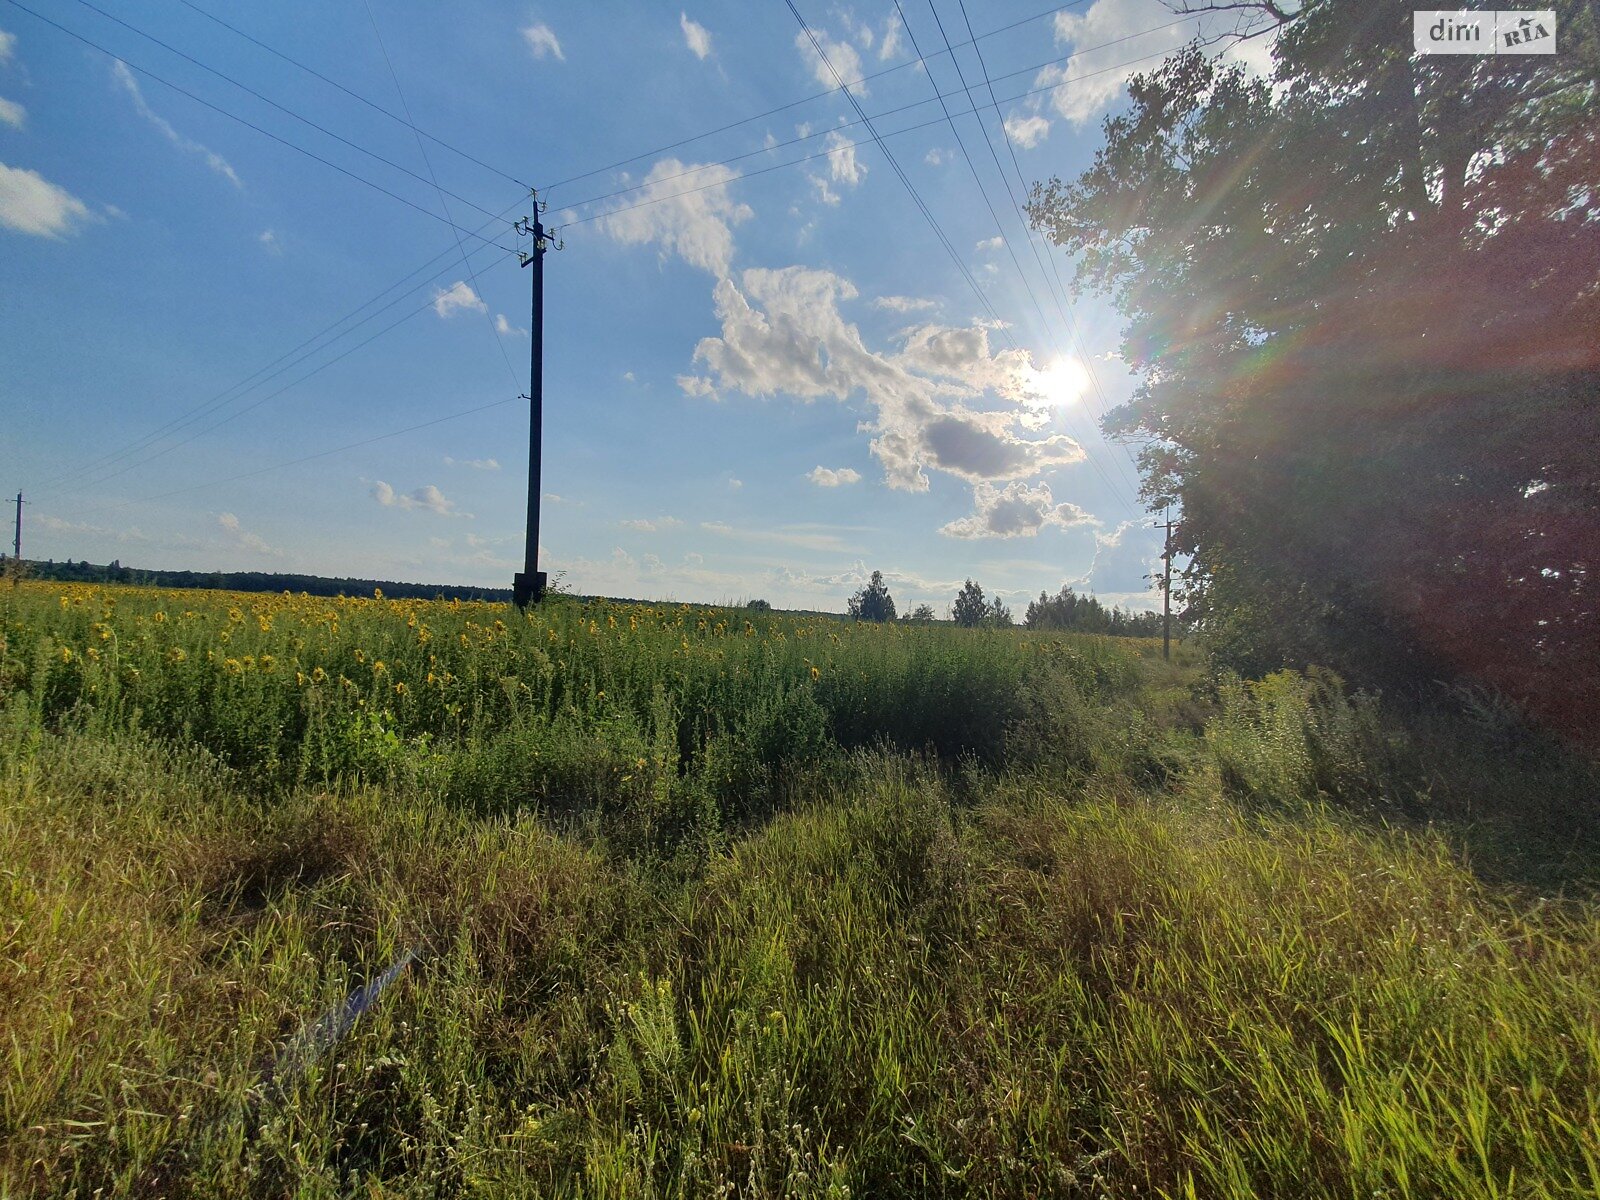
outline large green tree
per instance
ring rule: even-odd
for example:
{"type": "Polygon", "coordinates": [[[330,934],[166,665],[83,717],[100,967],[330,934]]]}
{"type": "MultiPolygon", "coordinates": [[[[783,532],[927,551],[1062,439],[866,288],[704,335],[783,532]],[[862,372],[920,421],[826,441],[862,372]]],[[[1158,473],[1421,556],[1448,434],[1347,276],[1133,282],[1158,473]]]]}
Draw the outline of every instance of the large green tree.
{"type": "Polygon", "coordinates": [[[990,609],[981,586],[969,578],[965,582],[951,606],[950,615],[955,624],[965,627],[977,627],[983,624],[990,613],[990,609]]]}
{"type": "Polygon", "coordinates": [[[1600,530],[1600,4],[1559,6],[1560,54],[1549,56],[1419,56],[1412,49],[1412,4],[1383,0],[1315,0],[1282,18],[1271,81],[1219,64],[1194,45],[1130,84],[1129,111],[1107,120],[1094,165],[1069,184],[1055,178],[1033,190],[1029,216],[1077,261],[1075,286],[1109,295],[1127,319],[1123,354],[1141,383],[1108,427],[1142,440],[1147,500],[1182,505],[1175,549],[1191,557],[1184,595],[1224,660],[1250,671],[1317,660],[1378,684],[1464,677],[1493,684],[1574,731],[1600,722],[1600,626],[1594,601],[1600,530]]]}
{"type": "Polygon", "coordinates": [[[847,605],[849,615],[861,620],[880,622],[893,621],[896,615],[896,606],[881,571],[874,570],[871,574],[867,585],[849,598],[847,605]]]}

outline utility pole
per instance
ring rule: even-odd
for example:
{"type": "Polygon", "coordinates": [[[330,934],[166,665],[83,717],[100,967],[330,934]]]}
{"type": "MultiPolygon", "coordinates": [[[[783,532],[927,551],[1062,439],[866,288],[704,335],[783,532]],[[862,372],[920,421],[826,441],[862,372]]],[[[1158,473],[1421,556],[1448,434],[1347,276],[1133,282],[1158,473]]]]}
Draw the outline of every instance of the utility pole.
{"type": "Polygon", "coordinates": [[[1172,534],[1174,523],[1170,518],[1170,509],[1164,509],[1165,521],[1152,527],[1165,529],[1163,584],[1163,660],[1170,660],[1171,621],[1171,604],[1172,534]]]}
{"type": "Polygon", "coordinates": [[[12,568],[12,577],[13,587],[19,586],[22,574],[21,545],[23,506],[26,502],[20,490],[13,503],[16,507],[16,512],[14,542],[14,552],[12,568]]]}
{"type": "MultiPolygon", "coordinates": [[[[542,464],[543,263],[545,252],[552,244],[540,218],[546,206],[533,191],[533,215],[531,219],[524,217],[515,223],[516,233],[532,237],[532,252],[518,251],[521,267],[533,267],[530,330],[530,390],[527,396],[530,408],[527,520],[524,570],[514,576],[513,599],[519,609],[540,601],[545,591],[547,575],[538,569],[538,550],[542,464]]],[[[555,249],[563,248],[558,240],[555,249]]]]}

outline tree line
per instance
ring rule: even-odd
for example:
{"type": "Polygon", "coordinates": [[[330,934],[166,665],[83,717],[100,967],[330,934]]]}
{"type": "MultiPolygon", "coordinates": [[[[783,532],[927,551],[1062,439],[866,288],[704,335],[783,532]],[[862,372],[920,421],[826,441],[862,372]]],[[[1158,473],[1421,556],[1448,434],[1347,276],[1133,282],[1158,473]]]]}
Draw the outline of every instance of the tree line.
{"type": "Polygon", "coordinates": [[[511,589],[405,583],[396,581],[272,572],[203,572],[188,570],[155,570],[123,567],[118,560],[102,565],[81,561],[27,560],[24,569],[29,577],[59,582],[110,583],[167,588],[194,588],[248,592],[301,593],[317,596],[370,596],[376,589],[391,598],[510,601],[511,589]]]}
{"type": "MultiPolygon", "coordinates": [[[[1161,636],[1162,615],[1148,611],[1134,611],[1115,606],[1109,608],[1091,594],[1079,595],[1066,585],[1054,597],[1042,591],[1038,599],[1029,603],[1022,623],[1027,629],[1064,631],[1134,637],[1161,636]]],[[[960,627],[1008,628],[1014,624],[1012,612],[998,595],[986,599],[982,586],[968,578],[953,600],[946,617],[960,627]]],[[[881,571],[874,570],[865,586],[850,597],[847,604],[848,615],[861,620],[884,622],[897,620],[896,604],[881,571]]],[[[925,602],[897,619],[907,622],[925,623],[937,619],[933,608],[925,602]]]]}

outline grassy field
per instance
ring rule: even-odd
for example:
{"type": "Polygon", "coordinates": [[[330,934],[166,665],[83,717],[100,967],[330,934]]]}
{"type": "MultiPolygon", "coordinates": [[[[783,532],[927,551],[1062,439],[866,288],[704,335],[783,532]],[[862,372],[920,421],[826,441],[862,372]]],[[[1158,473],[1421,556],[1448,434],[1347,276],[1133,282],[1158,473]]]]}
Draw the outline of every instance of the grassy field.
{"type": "Polygon", "coordinates": [[[1212,682],[1187,646],[1166,666],[1156,645],[1010,631],[864,625],[713,609],[556,601],[525,617],[502,605],[244,595],[27,584],[0,597],[0,1196],[1108,1196],[1592,1197],[1600,1193],[1600,943],[1595,766],[1520,728],[1484,696],[1401,719],[1323,675],[1212,682]]]}

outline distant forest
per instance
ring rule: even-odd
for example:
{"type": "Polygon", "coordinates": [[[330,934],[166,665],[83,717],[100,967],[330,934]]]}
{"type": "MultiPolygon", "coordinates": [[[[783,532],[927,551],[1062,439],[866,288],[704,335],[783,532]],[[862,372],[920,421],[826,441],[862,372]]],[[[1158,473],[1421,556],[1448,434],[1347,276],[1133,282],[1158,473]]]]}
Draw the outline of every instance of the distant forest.
{"type": "Polygon", "coordinates": [[[264,572],[215,572],[148,570],[122,566],[118,560],[106,565],[69,561],[24,561],[28,577],[63,582],[128,584],[154,587],[189,588],[278,593],[286,591],[320,596],[371,595],[375,589],[392,598],[406,598],[511,601],[512,589],[420,584],[344,577],[334,578],[300,574],[264,572]]]}
{"type": "MultiPolygon", "coordinates": [[[[1023,623],[1028,629],[1047,629],[1116,636],[1143,637],[1160,637],[1162,632],[1163,618],[1159,612],[1127,610],[1119,606],[1108,608],[1091,594],[1076,595],[1070,587],[1064,587],[1054,598],[1042,592],[1037,600],[1029,603],[1023,623]]],[[[1179,633],[1182,622],[1174,620],[1174,631],[1179,633]]]]}

